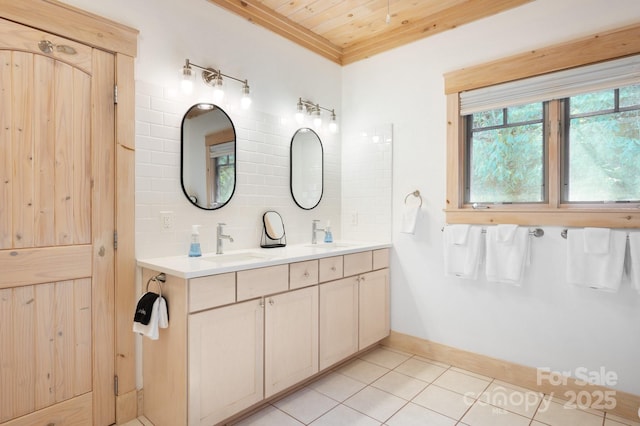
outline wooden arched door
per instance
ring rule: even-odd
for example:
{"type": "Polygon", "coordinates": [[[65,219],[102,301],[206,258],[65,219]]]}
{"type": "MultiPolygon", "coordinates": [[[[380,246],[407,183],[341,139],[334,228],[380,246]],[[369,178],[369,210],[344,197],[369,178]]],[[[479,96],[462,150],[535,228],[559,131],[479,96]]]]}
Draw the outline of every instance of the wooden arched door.
{"type": "Polygon", "coordinates": [[[5,20],[0,21],[0,425],[107,425],[115,422],[114,371],[114,194],[115,190],[114,61],[113,54],[5,20]]]}

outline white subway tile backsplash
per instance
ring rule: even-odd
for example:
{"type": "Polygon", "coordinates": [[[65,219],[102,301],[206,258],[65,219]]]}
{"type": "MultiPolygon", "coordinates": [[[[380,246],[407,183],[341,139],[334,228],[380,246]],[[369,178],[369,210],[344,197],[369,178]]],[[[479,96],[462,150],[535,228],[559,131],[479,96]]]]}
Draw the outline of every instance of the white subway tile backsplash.
{"type": "Polygon", "coordinates": [[[156,111],[152,111],[152,110],[140,107],[136,107],[135,112],[136,116],[136,120],[141,122],[155,124],[163,124],[163,116],[162,112],[156,111]]]}
{"type": "Polygon", "coordinates": [[[234,237],[235,243],[226,245],[228,250],[258,247],[262,228],[261,222],[264,211],[275,208],[284,218],[288,242],[292,244],[308,242],[311,219],[332,220],[335,238],[340,238],[341,170],[340,140],[336,135],[320,135],[325,145],[325,183],[323,201],[312,213],[299,208],[292,200],[289,185],[289,144],[295,128],[281,123],[280,117],[254,110],[248,112],[226,108],[236,130],[237,148],[236,191],[230,202],[220,210],[206,211],[191,205],[183,194],[180,178],[181,125],[183,114],[194,102],[190,98],[178,96],[172,91],[142,82],[136,82],[136,253],[139,258],[187,254],[191,224],[201,224],[201,243],[204,251],[215,251],[215,226],[218,221],[227,223],[226,229],[234,237]],[[159,213],[164,210],[174,211],[176,218],[175,228],[172,232],[161,231],[159,213]]]}

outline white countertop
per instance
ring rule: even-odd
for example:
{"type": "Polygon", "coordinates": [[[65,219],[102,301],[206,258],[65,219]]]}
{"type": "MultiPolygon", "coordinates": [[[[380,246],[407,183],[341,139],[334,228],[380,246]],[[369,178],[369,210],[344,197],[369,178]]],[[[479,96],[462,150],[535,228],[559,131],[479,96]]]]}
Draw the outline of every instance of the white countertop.
{"type": "Polygon", "coordinates": [[[344,241],[339,241],[334,243],[302,244],[294,245],[278,248],[260,248],[229,251],[220,256],[213,253],[203,253],[202,257],[172,256],[137,260],[138,266],[186,279],[229,272],[303,261],[391,247],[391,243],[380,243],[344,241]]]}

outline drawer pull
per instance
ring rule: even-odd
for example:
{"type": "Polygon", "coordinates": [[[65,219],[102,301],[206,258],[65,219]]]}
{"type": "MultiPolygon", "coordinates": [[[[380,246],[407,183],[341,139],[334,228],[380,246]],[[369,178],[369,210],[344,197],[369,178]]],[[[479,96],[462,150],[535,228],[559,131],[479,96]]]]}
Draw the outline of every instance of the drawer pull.
{"type": "Polygon", "coordinates": [[[303,275],[305,278],[309,278],[310,275],[308,271],[305,271],[303,275]]]}
{"type": "Polygon", "coordinates": [[[335,272],[336,271],[336,267],[334,266],[333,266],[329,269],[331,269],[331,271],[335,272]]]}

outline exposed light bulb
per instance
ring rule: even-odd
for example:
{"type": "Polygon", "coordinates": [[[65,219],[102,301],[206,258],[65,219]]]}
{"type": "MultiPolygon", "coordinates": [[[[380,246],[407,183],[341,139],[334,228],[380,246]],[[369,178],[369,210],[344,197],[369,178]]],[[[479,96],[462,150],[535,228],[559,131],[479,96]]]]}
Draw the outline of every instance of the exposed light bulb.
{"type": "Polygon", "coordinates": [[[338,128],[335,112],[332,110],[331,118],[329,124],[329,128],[330,132],[335,133],[337,132],[338,128]]]}
{"type": "Polygon", "coordinates": [[[313,112],[313,120],[314,126],[318,128],[321,126],[322,122],[321,114],[319,105],[316,105],[315,109],[313,112]]]}
{"type": "Polygon", "coordinates": [[[185,94],[190,95],[193,91],[193,82],[195,75],[189,63],[189,60],[187,59],[185,64],[182,69],[181,72],[182,77],[180,87],[181,85],[181,91],[185,94]]]}
{"type": "Polygon", "coordinates": [[[295,115],[295,119],[298,124],[302,124],[304,120],[304,109],[301,98],[300,98],[297,104],[297,107],[295,115]]]}
{"type": "Polygon", "coordinates": [[[218,75],[215,80],[215,82],[213,88],[213,99],[214,103],[219,103],[223,100],[224,96],[224,91],[223,84],[221,76],[218,75]]]}
{"type": "Polygon", "coordinates": [[[244,85],[242,89],[241,107],[246,110],[250,107],[252,100],[250,96],[250,89],[246,81],[245,81],[244,85]]]}

